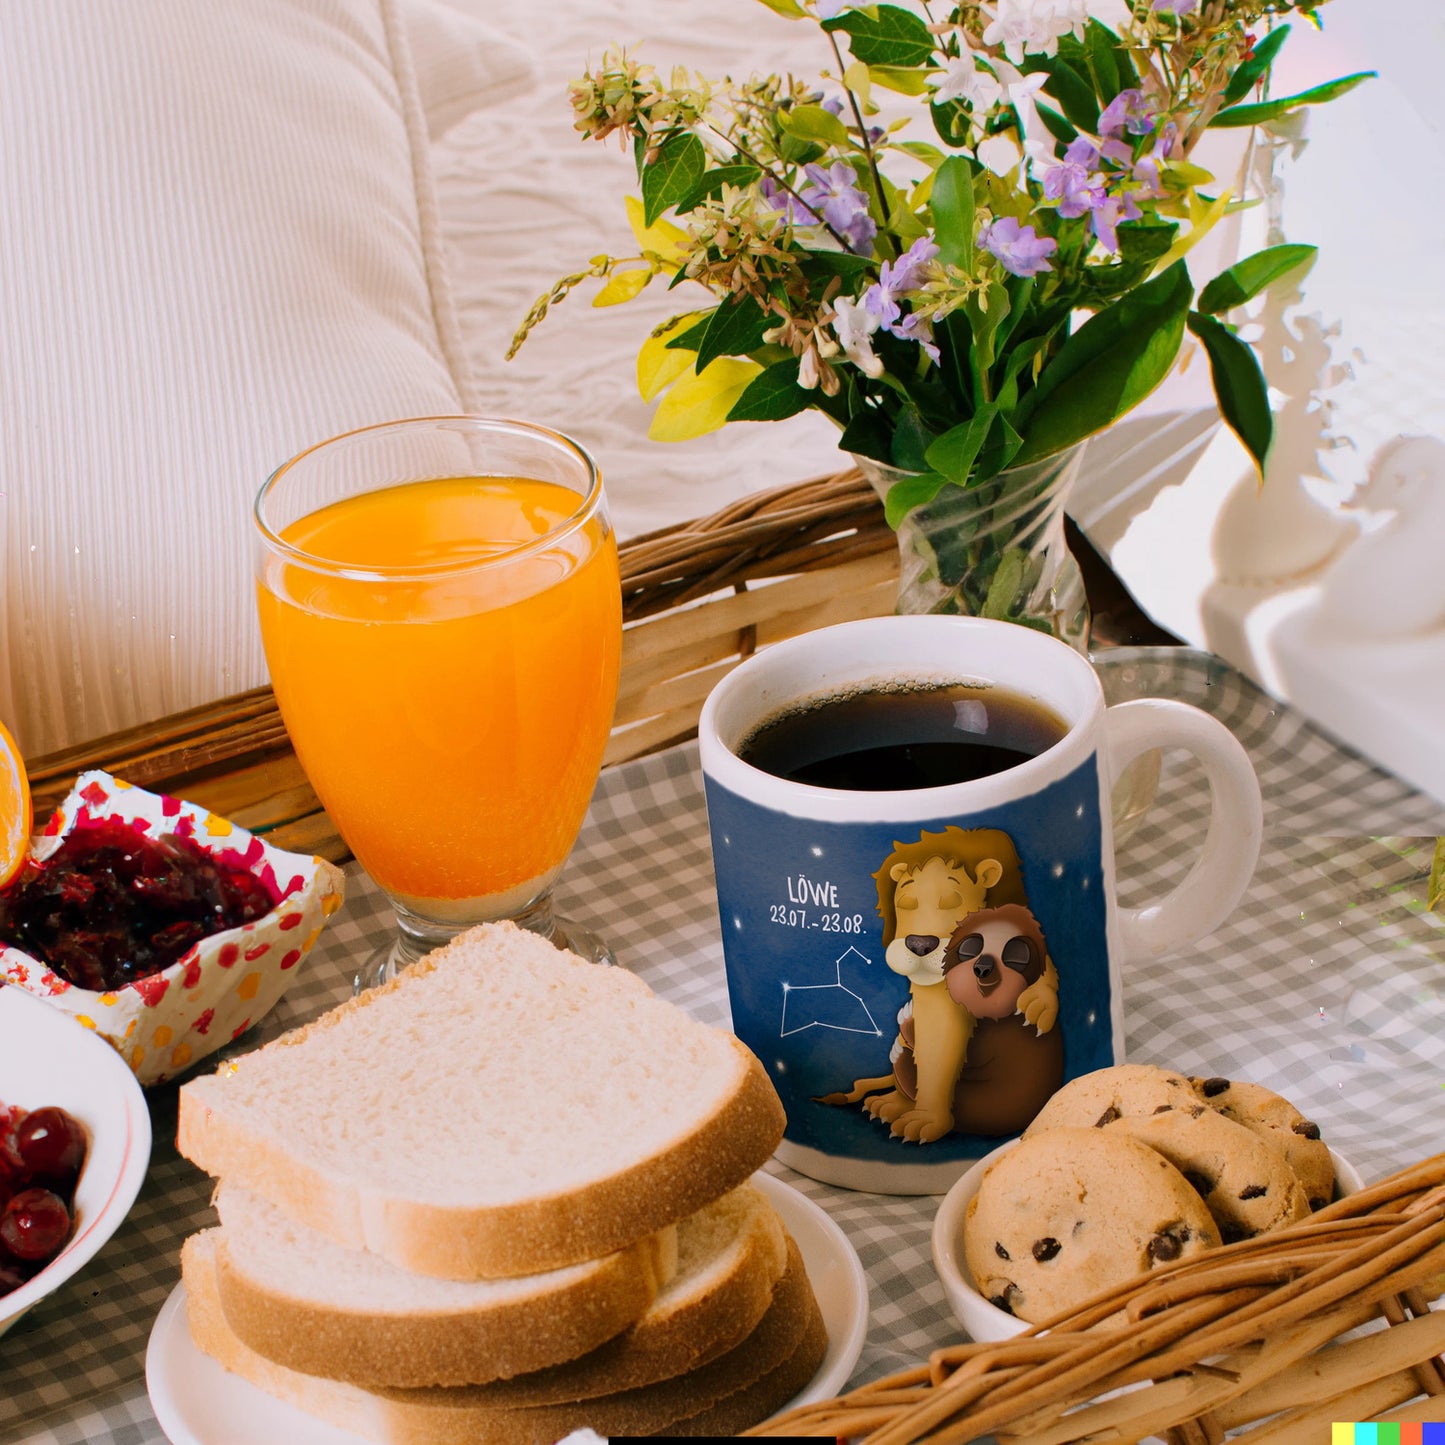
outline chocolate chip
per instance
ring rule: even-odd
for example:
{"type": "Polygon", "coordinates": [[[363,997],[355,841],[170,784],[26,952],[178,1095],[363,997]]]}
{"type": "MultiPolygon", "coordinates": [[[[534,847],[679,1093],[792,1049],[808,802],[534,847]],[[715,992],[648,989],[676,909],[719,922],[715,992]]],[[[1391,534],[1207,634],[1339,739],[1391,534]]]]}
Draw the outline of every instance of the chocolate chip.
{"type": "Polygon", "coordinates": [[[1208,1110],[1206,1106],[1200,1105],[1194,1105],[1189,1108],[1188,1112],[1191,1118],[1198,1118],[1205,1114],[1208,1110]]]}
{"type": "Polygon", "coordinates": [[[1009,1314],[1014,1314],[1017,1301],[1021,1298],[1018,1288],[1012,1283],[1005,1283],[1004,1288],[997,1294],[990,1296],[990,1303],[1009,1314]]]}
{"type": "Polygon", "coordinates": [[[1156,1262],[1168,1262],[1179,1258],[1182,1253],[1184,1241],[1177,1230],[1165,1229],[1155,1234],[1148,1243],[1147,1251],[1151,1259],[1156,1262]]]}
{"type": "Polygon", "coordinates": [[[1263,1197],[1268,1193],[1268,1186],[1259,1184],[1252,1184],[1243,1189],[1238,1196],[1241,1201],[1263,1197]]]}
{"type": "Polygon", "coordinates": [[[1322,1136],[1318,1125],[1308,1120],[1301,1120],[1292,1126],[1293,1132],[1308,1139],[1317,1140],[1322,1136]]]}
{"type": "Polygon", "coordinates": [[[1152,1112],[1156,1115],[1172,1111],[1174,1106],[1170,1104],[1163,1104],[1156,1107],[1152,1112]]]}
{"type": "Polygon", "coordinates": [[[1061,1245],[1057,1239],[1050,1237],[1046,1237],[1035,1241],[1032,1247],[1033,1256],[1036,1261],[1042,1263],[1053,1259],[1060,1253],[1061,1245]]]}
{"type": "Polygon", "coordinates": [[[1110,1105],[1101,1115],[1097,1120],[1094,1127],[1103,1127],[1113,1122],[1122,1117],[1121,1112],[1116,1106],[1110,1105]]]}
{"type": "Polygon", "coordinates": [[[1183,1171],[1185,1179],[1196,1191],[1202,1197],[1207,1197],[1216,1186],[1217,1181],[1200,1171],[1187,1170],[1183,1171]]]}
{"type": "Polygon", "coordinates": [[[1010,1254],[1001,1242],[996,1241],[994,1247],[996,1255],[1000,1258],[1007,1261],[1011,1259],[1010,1254]]]}
{"type": "Polygon", "coordinates": [[[1216,1076],[1204,1080],[1200,1086],[1201,1090],[1206,1097],[1214,1097],[1226,1091],[1230,1088],[1231,1081],[1226,1078],[1216,1076]]]}
{"type": "Polygon", "coordinates": [[[1222,1243],[1229,1244],[1254,1237],[1256,1232],[1236,1223],[1225,1221],[1220,1221],[1220,1231],[1222,1243]]]}

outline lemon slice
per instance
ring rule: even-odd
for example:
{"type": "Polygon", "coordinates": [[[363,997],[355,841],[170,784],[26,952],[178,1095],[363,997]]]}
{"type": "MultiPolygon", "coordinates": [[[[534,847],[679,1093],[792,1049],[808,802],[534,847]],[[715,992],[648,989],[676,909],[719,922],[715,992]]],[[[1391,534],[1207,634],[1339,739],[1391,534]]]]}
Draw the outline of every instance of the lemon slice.
{"type": "Polygon", "coordinates": [[[0,722],[0,887],[7,885],[19,871],[27,855],[33,823],[32,802],[27,772],[19,749],[9,730],[0,722]]]}

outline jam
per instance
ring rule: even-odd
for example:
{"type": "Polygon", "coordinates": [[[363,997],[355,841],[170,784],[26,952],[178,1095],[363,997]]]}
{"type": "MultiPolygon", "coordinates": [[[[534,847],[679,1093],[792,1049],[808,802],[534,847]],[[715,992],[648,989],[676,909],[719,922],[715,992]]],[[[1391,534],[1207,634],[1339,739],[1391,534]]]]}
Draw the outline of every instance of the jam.
{"type": "Polygon", "coordinates": [[[72,1230],[75,1192],[88,1145],[84,1127],[65,1110],[51,1105],[28,1112],[0,1104],[0,1297],[19,1287],[45,1267],[62,1249],[72,1230]]]}
{"type": "Polygon", "coordinates": [[[75,986],[98,991],[112,990],[157,973],[179,960],[202,938],[264,917],[279,901],[261,880],[243,866],[227,866],[190,838],[174,833],[153,837],[114,819],[77,823],[54,852],[39,862],[29,859],[0,898],[0,942],[23,951],[75,986]]]}

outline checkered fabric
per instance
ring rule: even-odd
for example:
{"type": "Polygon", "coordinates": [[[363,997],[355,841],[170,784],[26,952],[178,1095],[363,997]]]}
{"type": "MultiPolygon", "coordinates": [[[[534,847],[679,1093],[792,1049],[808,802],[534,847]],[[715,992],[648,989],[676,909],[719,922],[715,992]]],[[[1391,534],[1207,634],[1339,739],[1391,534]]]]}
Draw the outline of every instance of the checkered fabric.
{"type": "MultiPolygon", "coordinates": [[[[1266,841],[1247,899],[1215,936],[1124,981],[1130,1057],[1198,1072],[1253,1078],[1290,1096],[1368,1179],[1443,1147],[1445,1128],[1445,922],[1423,907],[1434,835],[1445,834],[1445,809],[1340,746],[1212,657],[1182,649],[1127,649],[1097,658],[1109,699],[1170,696],[1200,706],[1227,722],[1252,755],[1266,798],[1266,841]]],[[[164,1439],[147,1404],[143,1370],[148,1329],[177,1279],[181,1239],[211,1222],[210,1181],[174,1153],[175,1085],[150,1091],[156,1145],[148,1179],[131,1215],[97,1258],[0,1341],[0,1441],[138,1444],[164,1439]]],[[[619,958],[662,994],[711,1024],[729,1021],[696,746],[688,745],[606,772],[558,896],[561,910],[602,932],[619,958]]],[[[929,1234],[936,1198],[885,1198],[825,1186],[769,1166],[827,1209],[852,1240],[869,1277],[872,1321],[855,1384],[921,1360],[932,1347],[961,1338],[931,1265],[929,1234]]],[[[281,1005],[242,1041],[247,1049],[347,998],[357,962],[390,934],[391,914],[375,888],[352,868],[347,900],[281,1005]]],[[[1120,845],[1121,901],[1136,906],[1182,878],[1207,818],[1206,792],[1191,766],[1166,755],[1154,805],[1120,845]]]]}

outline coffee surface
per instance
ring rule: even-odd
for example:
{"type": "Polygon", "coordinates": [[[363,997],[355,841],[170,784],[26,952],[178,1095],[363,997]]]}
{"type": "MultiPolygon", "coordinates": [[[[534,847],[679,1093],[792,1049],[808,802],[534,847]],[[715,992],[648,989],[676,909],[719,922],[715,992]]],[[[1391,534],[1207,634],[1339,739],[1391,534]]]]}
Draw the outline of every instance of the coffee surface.
{"type": "Polygon", "coordinates": [[[1063,738],[1068,726],[1046,704],[1000,687],[953,683],[866,689],[814,699],[765,722],[746,739],[738,753],[745,762],[784,780],[831,788],[864,791],[895,791],[942,786],[998,774],[1043,752],[1063,738]]]}

